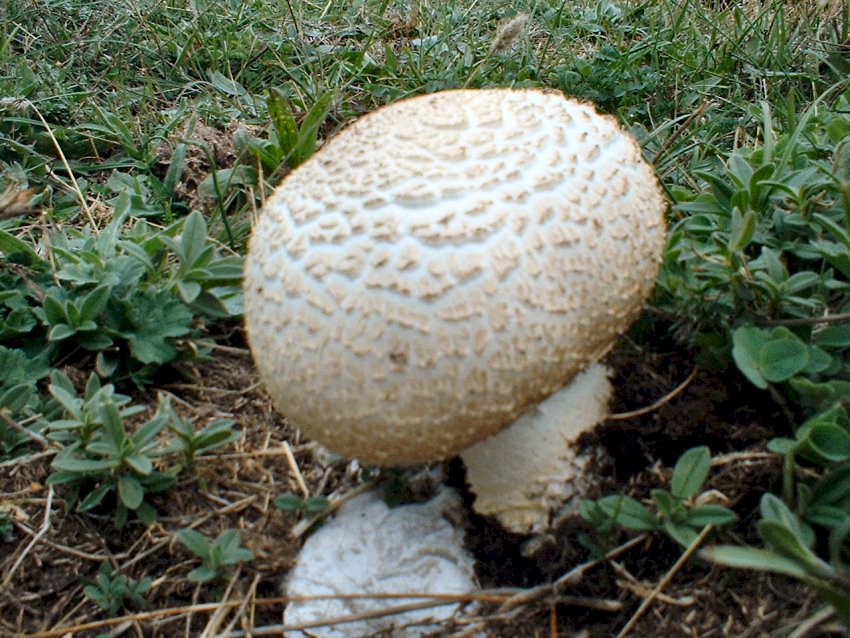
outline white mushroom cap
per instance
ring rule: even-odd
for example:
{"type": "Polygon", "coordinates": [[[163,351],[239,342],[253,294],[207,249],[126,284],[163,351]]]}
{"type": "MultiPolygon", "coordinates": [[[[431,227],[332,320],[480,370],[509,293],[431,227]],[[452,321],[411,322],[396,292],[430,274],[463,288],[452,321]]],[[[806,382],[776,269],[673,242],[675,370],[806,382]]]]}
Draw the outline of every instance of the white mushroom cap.
{"type": "Polygon", "coordinates": [[[279,409],[307,434],[341,454],[378,464],[400,464],[442,459],[506,427],[529,408],[567,384],[576,373],[603,355],[637,315],[656,278],[664,244],[664,201],[651,168],[642,158],[639,147],[611,118],[553,91],[496,89],[447,91],[398,102],[365,116],[330,140],[316,155],[288,175],[266,203],[251,240],[245,274],[245,312],[249,339],[260,374],[279,409]]]}

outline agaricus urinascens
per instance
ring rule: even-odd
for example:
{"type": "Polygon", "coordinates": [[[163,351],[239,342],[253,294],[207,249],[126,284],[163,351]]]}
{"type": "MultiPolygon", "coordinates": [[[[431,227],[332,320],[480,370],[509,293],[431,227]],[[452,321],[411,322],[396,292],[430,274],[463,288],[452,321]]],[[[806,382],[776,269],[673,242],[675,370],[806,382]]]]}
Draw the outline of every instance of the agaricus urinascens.
{"type": "Polygon", "coordinates": [[[604,416],[611,388],[603,370],[593,367],[640,312],[657,275],[665,241],[665,203],[654,174],[633,138],[591,106],[549,90],[450,90],[400,101],[364,116],[329,140],[313,157],[291,172],[268,199],[252,235],[245,273],[245,314],[250,345],[262,378],[278,408],[306,434],[340,454],[383,466],[442,460],[464,452],[478,511],[496,515],[514,531],[540,530],[555,507],[575,493],[566,485],[581,467],[572,446],[584,428],[590,428],[604,416]],[[557,397],[583,369],[578,398],[589,398],[568,408],[557,397]],[[488,439],[514,423],[532,428],[488,439]]]}

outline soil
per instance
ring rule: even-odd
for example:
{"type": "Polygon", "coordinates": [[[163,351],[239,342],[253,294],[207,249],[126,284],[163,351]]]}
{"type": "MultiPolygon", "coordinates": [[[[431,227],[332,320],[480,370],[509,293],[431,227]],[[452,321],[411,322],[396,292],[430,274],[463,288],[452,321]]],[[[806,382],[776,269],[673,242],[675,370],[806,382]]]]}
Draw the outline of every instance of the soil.
{"type": "MultiPolygon", "coordinates": [[[[42,450],[0,465],[0,505],[9,515],[13,528],[0,546],[0,635],[119,635],[155,637],[217,635],[244,629],[246,635],[278,635],[284,606],[281,584],[304,538],[291,535],[302,515],[278,510],[273,500],[282,493],[300,493],[298,473],[310,492],[335,499],[367,480],[364,467],[329,456],[297,433],[274,409],[263,391],[238,329],[230,335],[219,335],[215,359],[195,368],[193,381],[177,380],[163,384],[178,411],[200,423],[223,417],[234,418],[244,435],[236,443],[197,459],[197,469],[166,494],[153,500],[160,520],[148,529],[132,519],[121,531],[113,528],[108,508],[98,515],[69,511],[60,485],[52,494],[52,509],[46,521],[51,452],[42,450]],[[226,528],[237,528],[256,559],[237,568],[219,587],[196,586],[185,577],[199,562],[172,537],[175,530],[190,526],[213,538],[226,528]],[[128,618],[117,624],[82,594],[105,560],[136,580],[151,577],[153,586],[144,609],[130,609],[128,618]],[[232,606],[198,609],[197,604],[233,601],[232,606]]],[[[596,496],[617,491],[640,499],[669,480],[671,466],[683,451],[696,445],[709,445],[715,460],[708,484],[712,497],[745,515],[734,530],[739,539],[757,542],[748,513],[779,476],[778,460],[764,452],[767,439],[790,431],[789,417],[769,394],[757,392],[736,374],[700,367],[694,355],[664,338],[653,351],[626,341],[609,358],[617,391],[613,412],[622,414],[654,404],[691,376],[687,384],[645,414],[604,424],[581,444],[596,455],[596,496]]],[[[819,603],[809,590],[781,577],[722,570],[695,559],[680,570],[629,633],[631,637],[688,636],[782,636],[814,613],[819,603]]],[[[492,637],[616,636],[649,593],[680,557],[682,549],[663,535],[650,535],[622,553],[587,570],[578,582],[503,611],[496,605],[482,604],[475,612],[492,637]]],[[[467,544],[476,557],[482,588],[531,588],[550,582],[577,566],[629,540],[635,533],[600,538],[577,516],[566,516],[550,534],[534,539],[512,535],[470,511],[467,518],[467,544]]],[[[447,481],[464,491],[463,466],[457,459],[444,465],[447,481]]],[[[841,630],[822,625],[805,636],[839,634],[841,630]]]]}

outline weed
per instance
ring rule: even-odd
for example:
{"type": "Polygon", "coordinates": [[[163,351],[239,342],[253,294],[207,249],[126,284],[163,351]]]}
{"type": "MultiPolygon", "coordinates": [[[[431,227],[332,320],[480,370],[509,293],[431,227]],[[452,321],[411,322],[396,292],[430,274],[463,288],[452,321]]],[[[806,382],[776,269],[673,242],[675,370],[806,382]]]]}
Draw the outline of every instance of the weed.
{"type": "Polygon", "coordinates": [[[241,546],[241,533],[235,529],[228,529],[221,533],[216,539],[212,541],[196,530],[188,528],[176,532],[176,539],[202,560],[202,565],[192,570],[187,576],[190,581],[200,583],[226,579],[228,575],[227,568],[245,562],[253,560],[253,553],[241,546]]]}
{"type": "Polygon", "coordinates": [[[595,500],[586,500],[581,503],[580,512],[583,518],[592,524],[599,534],[610,534],[616,526],[627,529],[646,532],[663,531],[683,546],[689,547],[707,525],[722,526],[733,523],[737,518],[734,512],[720,505],[700,502],[700,490],[708,475],[710,467],[710,454],[707,447],[698,447],[685,452],[674,467],[669,491],[659,488],[652,490],[651,497],[655,512],[633,498],[623,495],[611,495],[595,500]]]}
{"type": "Polygon", "coordinates": [[[296,494],[288,493],[279,496],[274,502],[276,507],[281,510],[299,512],[309,515],[315,515],[327,509],[329,502],[327,498],[321,496],[305,497],[301,497],[296,494]]]}
{"type": "Polygon", "coordinates": [[[117,573],[110,563],[104,562],[100,567],[94,583],[84,586],[84,593],[86,597],[111,616],[130,605],[141,606],[145,605],[145,595],[150,591],[152,584],[151,579],[146,577],[137,582],[122,574],[117,573]]]}
{"type": "Polygon", "coordinates": [[[127,426],[128,420],[144,411],[144,406],[129,405],[129,397],[116,393],[113,385],[102,385],[96,375],[90,375],[83,397],[76,396],[73,386],[66,376],[56,371],[51,376],[50,393],[63,408],[66,418],[47,423],[48,439],[61,445],[62,449],[53,462],[48,483],[70,487],[69,502],[83,512],[102,507],[107,496],[114,496],[114,520],[116,527],[123,527],[131,511],[146,525],[156,520],[156,511],[147,499],[150,495],[162,492],[173,486],[179,474],[189,467],[197,452],[206,451],[233,441],[238,437],[229,420],[218,420],[197,434],[190,422],[175,413],[167,397],[162,396],[156,413],[131,431],[127,426]],[[164,435],[169,432],[175,434],[170,438],[164,435]]]}

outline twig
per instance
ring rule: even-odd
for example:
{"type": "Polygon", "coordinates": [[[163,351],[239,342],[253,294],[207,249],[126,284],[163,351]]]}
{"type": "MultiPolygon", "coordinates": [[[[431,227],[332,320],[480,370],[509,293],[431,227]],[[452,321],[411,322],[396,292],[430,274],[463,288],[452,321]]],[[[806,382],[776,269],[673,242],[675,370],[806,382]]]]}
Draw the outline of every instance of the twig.
{"type": "Polygon", "coordinates": [[[57,449],[53,449],[29,455],[20,456],[0,463],[0,469],[21,465],[54,455],[58,453],[57,449]]]}
{"type": "MultiPolygon", "coordinates": [[[[230,607],[220,604],[219,608],[215,610],[209,618],[206,625],[199,638],[211,638],[219,635],[217,632],[224,620],[225,615],[230,607]]],[[[242,570],[237,568],[230,579],[224,593],[221,597],[221,603],[225,603],[230,596],[242,570]]]]}
{"type": "Polygon", "coordinates": [[[639,409],[627,412],[611,414],[607,416],[607,420],[614,421],[619,421],[626,420],[641,416],[655,411],[668,403],[679,394],[686,389],[689,384],[693,381],[700,368],[695,368],[683,382],[666,395],[652,404],[639,409]]]}
{"type": "Polygon", "coordinates": [[[835,314],[818,317],[797,318],[770,320],[763,321],[758,325],[769,326],[802,326],[822,324],[840,323],[850,321],[850,313],[839,313],[835,314]]]}
{"type": "Polygon", "coordinates": [[[382,609],[378,609],[340,616],[329,617],[319,620],[295,624],[283,624],[253,628],[248,631],[239,630],[215,636],[215,638],[244,638],[256,636],[278,636],[285,632],[297,631],[314,628],[344,624],[426,609],[440,607],[457,603],[457,601],[424,601],[422,602],[410,603],[382,609]]]}
{"type": "Polygon", "coordinates": [[[237,356],[247,357],[251,358],[251,351],[247,348],[242,348],[218,344],[214,344],[211,346],[211,350],[220,352],[237,356]]]}
{"type": "Polygon", "coordinates": [[[46,534],[49,531],[52,511],[52,504],[54,493],[53,485],[50,485],[48,489],[47,502],[45,508],[44,520],[39,531],[31,540],[13,564],[2,584],[2,588],[6,589],[10,583],[14,574],[25,558],[33,548],[46,534]]]}
{"type": "Polygon", "coordinates": [[[545,584],[521,591],[515,594],[502,603],[498,611],[503,611],[519,605],[535,602],[551,595],[556,594],[564,587],[577,585],[583,577],[585,572],[597,566],[607,562],[644,542],[647,537],[645,533],[630,540],[611,550],[601,557],[575,566],[552,583],[545,584]]]}
{"type": "Polygon", "coordinates": [[[254,601],[256,596],[256,588],[261,578],[261,574],[255,574],[248,591],[248,593],[242,600],[240,605],[233,615],[233,617],[228,625],[225,629],[225,633],[233,631],[236,623],[244,613],[249,603],[254,601]]]}
{"type": "Polygon", "coordinates": [[[15,430],[34,441],[42,447],[49,448],[50,444],[46,438],[39,434],[28,429],[13,419],[6,408],[0,409],[0,418],[8,425],[15,430]]]}
{"type": "Polygon", "coordinates": [[[790,638],[803,638],[823,623],[831,619],[835,613],[835,609],[828,604],[804,621],[787,637],[790,638]]]}
{"type": "Polygon", "coordinates": [[[713,529],[714,525],[710,524],[705,527],[683,553],[677,561],[659,582],[649,595],[645,598],[639,607],[617,636],[617,638],[624,638],[634,627],[638,621],[652,604],[658,595],[693,554],[713,529]]]}
{"type": "MultiPolygon", "coordinates": [[[[502,601],[507,594],[502,590],[495,589],[465,594],[427,594],[410,592],[396,593],[352,594],[301,596],[288,596],[253,600],[255,606],[267,606],[287,604],[291,602],[300,602],[320,600],[407,599],[425,599],[429,601],[436,601],[441,605],[481,601],[493,603],[502,601]]],[[[212,603],[203,603],[171,608],[166,608],[88,622],[71,626],[59,627],[33,634],[28,634],[25,638],[52,638],[119,625],[128,621],[145,621],[196,613],[212,613],[222,607],[232,608],[241,606],[243,602],[234,600],[212,603]]],[[[261,635],[252,630],[251,635],[261,635]]]]}
{"type": "Polygon", "coordinates": [[[556,604],[550,604],[549,624],[550,638],[558,638],[557,606],[556,604]]]}
{"type": "Polygon", "coordinates": [[[256,450],[249,452],[241,452],[217,454],[200,455],[195,457],[195,462],[219,462],[223,460],[234,460],[250,458],[257,458],[261,457],[286,455],[286,450],[283,446],[260,450],[256,450]]]}
{"type": "Polygon", "coordinates": [[[743,452],[734,452],[716,456],[711,458],[711,467],[717,467],[734,463],[759,462],[778,462],[779,457],[776,453],[766,452],[755,452],[745,451],[743,452]]]}
{"type": "Polygon", "coordinates": [[[310,493],[298,464],[287,441],[283,441],[282,447],[283,447],[285,457],[291,471],[294,476],[299,487],[304,497],[309,497],[310,493]]]}

